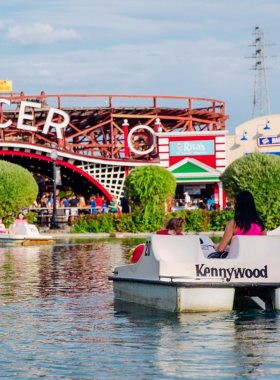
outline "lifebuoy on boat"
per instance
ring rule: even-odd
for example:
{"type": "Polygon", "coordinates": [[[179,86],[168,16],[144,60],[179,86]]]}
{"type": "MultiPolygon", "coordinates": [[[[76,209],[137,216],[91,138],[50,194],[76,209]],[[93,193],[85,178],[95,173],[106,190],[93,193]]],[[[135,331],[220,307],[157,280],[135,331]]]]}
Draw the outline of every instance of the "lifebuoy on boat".
{"type": "Polygon", "coordinates": [[[130,250],[130,255],[129,262],[133,264],[137,263],[139,260],[144,250],[145,244],[141,244],[137,246],[137,247],[130,250]]]}

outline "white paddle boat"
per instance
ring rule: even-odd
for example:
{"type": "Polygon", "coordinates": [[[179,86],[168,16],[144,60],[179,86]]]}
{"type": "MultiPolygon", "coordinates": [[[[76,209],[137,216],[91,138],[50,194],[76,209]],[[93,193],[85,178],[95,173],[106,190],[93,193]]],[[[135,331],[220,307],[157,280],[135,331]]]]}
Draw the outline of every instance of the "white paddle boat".
{"type": "Polygon", "coordinates": [[[112,280],[115,298],[137,303],[147,306],[178,312],[224,311],[232,310],[234,305],[242,305],[267,310],[280,309],[280,236],[234,236],[227,257],[222,259],[208,258],[209,254],[215,252],[212,240],[206,236],[189,235],[177,236],[149,235],[146,241],[144,251],[137,263],[116,267],[110,280],[112,280]]]}
{"type": "Polygon", "coordinates": [[[55,241],[53,240],[51,235],[40,235],[39,231],[35,225],[27,224],[22,224],[15,226],[12,230],[12,234],[4,233],[0,233],[0,243],[8,243],[6,242],[13,243],[22,243],[23,245],[46,244],[55,244],[55,241]]]}

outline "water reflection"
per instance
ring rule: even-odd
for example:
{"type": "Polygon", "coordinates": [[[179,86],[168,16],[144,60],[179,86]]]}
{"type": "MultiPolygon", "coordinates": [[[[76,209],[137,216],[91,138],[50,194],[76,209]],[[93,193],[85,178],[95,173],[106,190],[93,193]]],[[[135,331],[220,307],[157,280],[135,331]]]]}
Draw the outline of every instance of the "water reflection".
{"type": "Polygon", "coordinates": [[[266,312],[255,314],[248,312],[236,314],[235,327],[235,354],[240,363],[240,368],[235,374],[239,376],[245,376],[255,378],[261,376],[265,376],[265,372],[268,371],[271,375],[279,373],[279,367],[274,352],[279,346],[279,312],[264,313],[266,312]],[[276,370],[272,367],[277,363],[276,370]],[[269,370],[265,367],[270,366],[269,370]]]}
{"type": "Polygon", "coordinates": [[[69,239],[65,245],[62,240],[57,246],[6,247],[0,249],[0,284],[1,296],[0,345],[0,368],[2,378],[28,379],[35,377],[78,379],[135,379],[218,378],[277,378],[279,369],[279,313],[250,312],[175,314],[113,299],[112,285],[107,279],[116,265],[127,263],[130,247],[145,240],[116,239],[82,240],[69,239]]]}

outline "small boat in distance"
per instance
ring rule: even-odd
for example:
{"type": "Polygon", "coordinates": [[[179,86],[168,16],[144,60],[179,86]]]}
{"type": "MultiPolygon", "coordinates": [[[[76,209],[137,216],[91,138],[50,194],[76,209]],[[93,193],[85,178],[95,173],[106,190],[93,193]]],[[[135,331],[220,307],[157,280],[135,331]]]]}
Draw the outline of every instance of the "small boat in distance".
{"type": "Polygon", "coordinates": [[[40,235],[40,234],[36,226],[31,224],[21,224],[16,226],[12,230],[12,234],[4,233],[0,233],[0,244],[9,242],[10,243],[20,243],[24,245],[49,244],[56,244],[51,235],[40,235]]]}
{"type": "Polygon", "coordinates": [[[208,258],[209,254],[215,252],[212,240],[206,236],[186,235],[180,236],[148,235],[143,253],[136,263],[116,267],[110,280],[112,280],[115,298],[137,303],[147,306],[168,310],[174,312],[184,312],[227,311],[239,306],[267,310],[280,309],[280,257],[279,253],[280,241],[280,236],[233,236],[228,255],[224,258],[208,258]]]}

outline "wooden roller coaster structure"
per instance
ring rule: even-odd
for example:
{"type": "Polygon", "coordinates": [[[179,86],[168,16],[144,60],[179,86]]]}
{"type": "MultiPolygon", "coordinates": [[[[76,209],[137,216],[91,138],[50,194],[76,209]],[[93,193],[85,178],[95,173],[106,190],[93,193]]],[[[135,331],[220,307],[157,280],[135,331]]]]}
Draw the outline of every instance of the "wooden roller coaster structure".
{"type": "MultiPolygon", "coordinates": [[[[11,106],[0,104],[0,122],[4,123],[8,120],[13,121],[9,127],[0,129],[0,140],[5,141],[14,141],[30,143],[36,145],[45,146],[86,156],[106,159],[141,160],[158,160],[156,149],[149,153],[138,154],[129,149],[127,142],[129,131],[134,127],[141,125],[150,127],[156,132],[160,131],[164,133],[174,132],[178,133],[187,132],[214,131],[220,131],[225,130],[225,124],[228,117],[225,113],[225,103],[220,100],[199,98],[159,96],[112,95],[31,95],[0,94],[0,98],[10,99],[11,106]],[[69,114],[70,120],[68,125],[63,131],[63,138],[59,139],[54,128],[49,130],[49,134],[43,134],[42,130],[48,111],[50,103],[54,107],[60,109],[69,114]],[[36,127],[37,131],[18,130],[17,125],[21,101],[31,101],[41,103],[41,108],[37,109],[30,107],[26,107],[26,113],[33,115],[33,120],[24,122],[36,127]],[[85,104],[81,107],[77,107],[81,102],[85,104]],[[199,106],[193,107],[196,102],[199,106]],[[131,102],[137,103],[131,106],[131,102]]],[[[135,133],[138,137],[132,143],[138,150],[142,137],[144,143],[149,145],[150,133],[145,129],[140,128],[135,133]]],[[[52,121],[61,123],[61,115],[56,115],[52,121]]]]}

